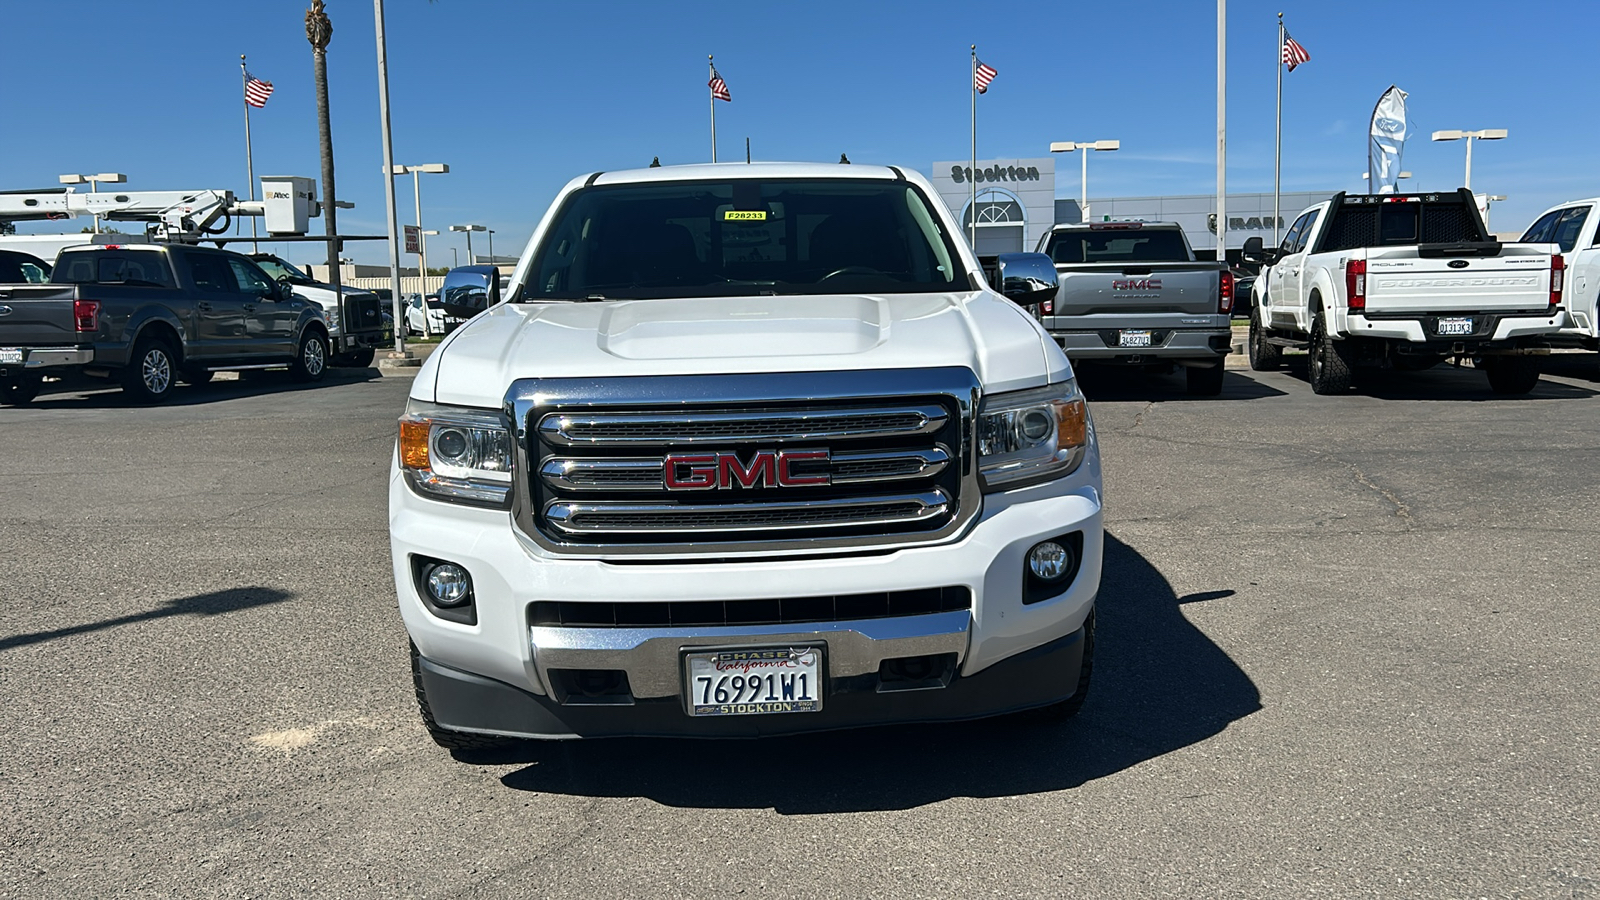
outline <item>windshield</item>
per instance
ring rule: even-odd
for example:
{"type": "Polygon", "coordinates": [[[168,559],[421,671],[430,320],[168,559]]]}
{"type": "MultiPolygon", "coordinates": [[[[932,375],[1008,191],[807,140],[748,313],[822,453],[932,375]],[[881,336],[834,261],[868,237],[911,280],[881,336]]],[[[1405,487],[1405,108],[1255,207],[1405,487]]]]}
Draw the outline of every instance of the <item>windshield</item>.
{"type": "Polygon", "coordinates": [[[274,280],[287,279],[291,282],[295,283],[316,284],[314,280],[290,264],[274,257],[252,257],[253,261],[274,280]]]}
{"type": "Polygon", "coordinates": [[[1172,229],[1134,230],[1074,230],[1052,234],[1047,252],[1057,264],[1188,261],[1192,259],[1180,232],[1172,229]]]}
{"type": "Polygon", "coordinates": [[[950,290],[966,281],[957,274],[955,248],[919,190],[903,181],[739,179],[725,182],[675,182],[582,189],[568,198],[541,242],[524,294],[525,299],[629,299],[765,294],[912,293],[950,290]]]}

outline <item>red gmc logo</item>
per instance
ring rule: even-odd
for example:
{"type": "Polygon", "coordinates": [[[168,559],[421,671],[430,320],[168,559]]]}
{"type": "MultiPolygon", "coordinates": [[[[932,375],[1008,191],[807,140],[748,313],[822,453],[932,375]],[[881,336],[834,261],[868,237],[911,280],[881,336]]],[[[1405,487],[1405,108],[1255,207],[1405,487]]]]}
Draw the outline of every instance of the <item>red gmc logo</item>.
{"type": "Polygon", "coordinates": [[[797,475],[792,472],[792,464],[799,461],[830,460],[829,450],[763,450],[755,452],[747,464],[733,452],[713,452],[670,454],[664,458],[665,487],[670,490],[714,490],[731,488],[736,484],[743,488],[770,487],[802,487],[830,484],[830,474],[797,475]]]}
{"type": "Polygon", "coordinates": [[[1163,282],[1158,278],[1151,279],[1125,280],[1113,280],[1112,285],[1113,290],[1160,290],[1163,282]]]}

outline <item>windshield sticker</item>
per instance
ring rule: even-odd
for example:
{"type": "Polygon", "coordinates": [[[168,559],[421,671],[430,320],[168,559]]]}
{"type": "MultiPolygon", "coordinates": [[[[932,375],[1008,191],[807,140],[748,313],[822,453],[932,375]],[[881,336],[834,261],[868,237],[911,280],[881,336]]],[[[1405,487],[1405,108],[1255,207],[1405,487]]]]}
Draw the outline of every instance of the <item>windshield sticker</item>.
{"type": "Polygon", "coordinates": [[[767,213],[763,211],[726,210],[723,215],[724,221],[765,221],[767,218],[767,213]]]}

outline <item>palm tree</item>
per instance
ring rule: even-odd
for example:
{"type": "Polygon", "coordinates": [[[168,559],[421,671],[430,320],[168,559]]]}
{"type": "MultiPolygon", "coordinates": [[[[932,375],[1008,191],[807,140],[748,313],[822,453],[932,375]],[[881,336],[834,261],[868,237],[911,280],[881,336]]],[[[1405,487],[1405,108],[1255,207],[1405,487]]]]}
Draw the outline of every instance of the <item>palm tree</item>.
{"type": "Polygon", "coordinates": [[[340,295],[339,248],[336,220],[336,197],[327,82],[326,51],[332,35],[332,26],[324,8],[324,0],[313,0],[305,16],[307,38],[313,50],[323,189],[323,213],[327,238],[327,258],[330,282],[334,287],[336,296],[340,295]]]}

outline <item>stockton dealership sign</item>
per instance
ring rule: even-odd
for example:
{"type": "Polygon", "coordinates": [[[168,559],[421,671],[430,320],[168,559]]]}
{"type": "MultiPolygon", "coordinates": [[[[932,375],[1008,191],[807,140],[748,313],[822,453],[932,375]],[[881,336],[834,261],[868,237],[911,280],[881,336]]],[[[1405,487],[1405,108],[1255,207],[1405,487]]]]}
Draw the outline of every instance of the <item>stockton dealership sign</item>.
{"type": "Polygon", "coordinates": [[[977,170],[976,177],[972,179],[972,168],[954,165],[951,168],[951,178],[957,185],[971,179],[977,182],[1038,181],[1042,178],[1038,167],[1004,166],[993,166],[977,170]]]}

